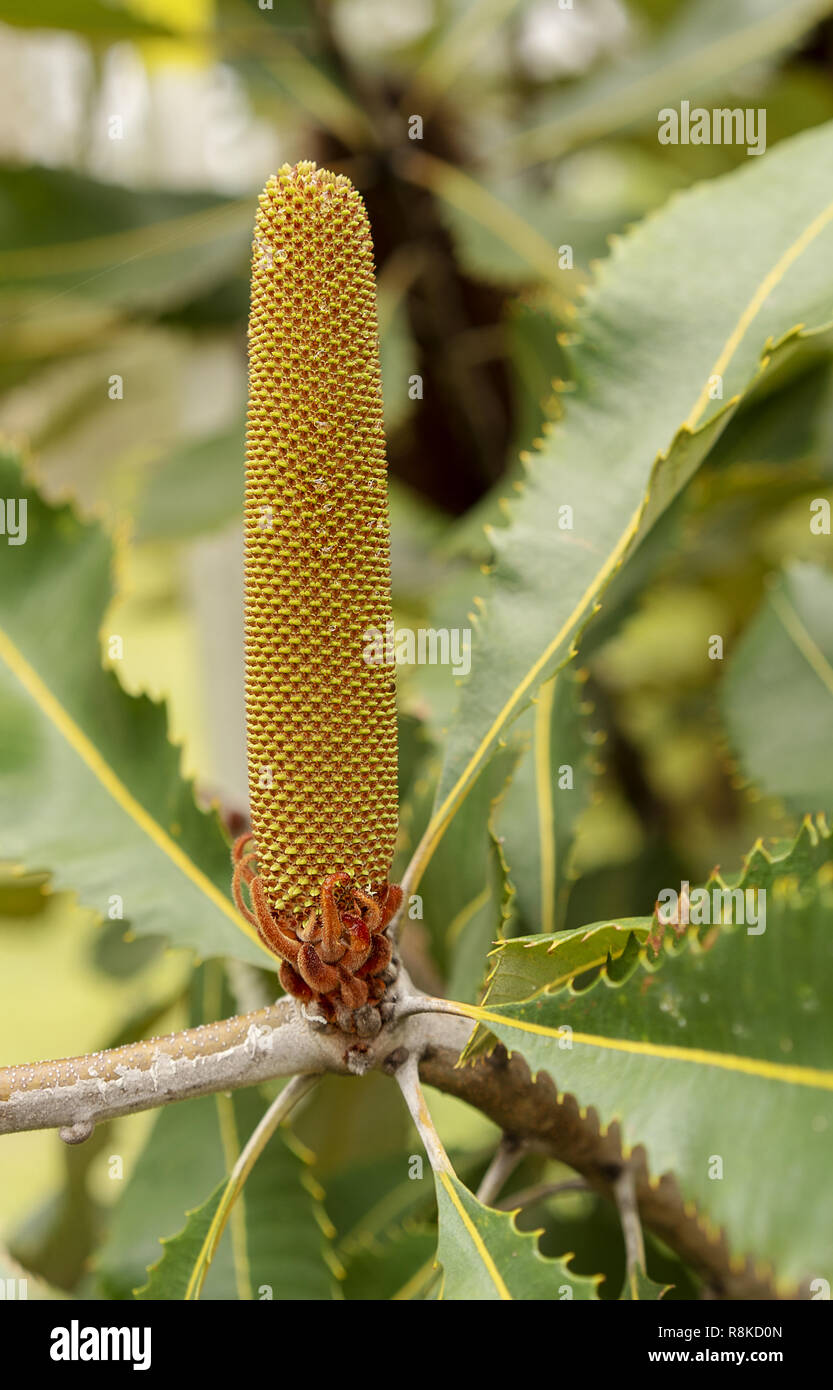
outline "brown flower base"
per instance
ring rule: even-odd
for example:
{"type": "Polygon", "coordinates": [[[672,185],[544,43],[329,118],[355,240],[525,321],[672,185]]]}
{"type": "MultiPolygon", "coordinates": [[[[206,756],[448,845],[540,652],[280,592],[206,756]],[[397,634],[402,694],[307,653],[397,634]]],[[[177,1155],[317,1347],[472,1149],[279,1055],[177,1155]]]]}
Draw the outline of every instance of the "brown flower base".
{"type": "Polygon", "coordinates": [[[392,960],[392,946],[385,931],[402,901],[402,888],[388,884],[370,892],[359,888],[345,872],[330,873],[320,888],[320,906],[305,912],[273,912],[255,867],[257,852],[250,833],[238,837],[231,852],[234,869],[232,887],[235,904],[267,946],[280,959],[279,978],[283,988],[305,1004],[307,1013],[334,1024],[343,1031],[369,1037],[378,1032],[391,1009],[384,996],[395,975],[392,960]],[[251,906],[244,900],[243,885],[248,889],[251,906]]]}

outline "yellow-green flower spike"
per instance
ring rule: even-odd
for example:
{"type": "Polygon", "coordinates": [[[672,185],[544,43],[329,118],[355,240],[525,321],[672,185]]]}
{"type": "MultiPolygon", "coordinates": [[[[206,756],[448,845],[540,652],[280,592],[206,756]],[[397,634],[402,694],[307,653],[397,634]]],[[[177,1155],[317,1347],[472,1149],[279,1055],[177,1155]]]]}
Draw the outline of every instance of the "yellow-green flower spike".
{"type": "MultiPolygon", "coordinates": [[[[362,199],[348,179],[302,162],[279,170],[261,194],[255,229],[249,333],[249,399],[246,454],[245,543],[246,694],[250,800],[259,881],[270,913],[299,922],[320,906],[325,883],[343,897],[347,881],[384,905],[397,825],[397,753],[393,667],[365,659],[370,629],[383,633],[391,620],[389,538],[379,350],[371,237],[362,199]]],[[[292,955],[272,943],[286,961],[292,955]]]]}

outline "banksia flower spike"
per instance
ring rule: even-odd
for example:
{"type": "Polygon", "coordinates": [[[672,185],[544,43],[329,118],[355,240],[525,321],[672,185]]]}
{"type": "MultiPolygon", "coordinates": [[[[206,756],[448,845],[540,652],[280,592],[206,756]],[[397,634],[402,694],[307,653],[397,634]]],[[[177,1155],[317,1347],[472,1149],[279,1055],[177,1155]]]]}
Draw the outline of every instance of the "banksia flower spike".
{"type": "Polygon", "coordinates": [[[252,836],[240,837],[234,848],[234,899],[280,961],[280,982],[312,1012],[347,1031],[366,1035],[378,1031],[386,1014],[384,994],[392,976],[387,926],[401,901],[401,891],[388,883],[397,823],[397,752],[392,668],[365,660],[369,629],[384,632],[391,615],[386,473],[372,247],[365,208],[348,179],[303,163],[281,168],[261,195],[255,230],[249,334],[249,388],[245,508],[246,700],[252,836]]]}

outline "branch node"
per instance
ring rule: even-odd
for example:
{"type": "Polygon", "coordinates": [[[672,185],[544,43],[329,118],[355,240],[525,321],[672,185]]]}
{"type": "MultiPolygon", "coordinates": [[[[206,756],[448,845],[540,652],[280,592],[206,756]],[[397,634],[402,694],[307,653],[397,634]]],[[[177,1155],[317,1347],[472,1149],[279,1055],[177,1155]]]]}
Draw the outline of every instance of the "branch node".
{"type": "Polygon", "coordinates": [[[344,1061],[350,1073],[359,1076],[364,1075],[370,1068],[372,1063],[367,1053],[366,1047],[358,1045],[347,1049],[344,1055],[344,1061]]]}
{"type": "Polygon", "coordinates": [[[389,1075],[394,1075],[399,1068],[407,1061],[410,1054],[408,1050],[403,1047],[399,1047],[386,1056],[382,1063],[382,1070],[389,1075]]]}
{"type": "Polygon", "coordinates": [[[92,1136],[95,1126],[93,1121],[89,1119],[83,1119],[69,1125],[62,1126],[58,1131],[59,1137],[64,1143],[71,1146],[78,1145],[85,1142],[92,1136]]]}

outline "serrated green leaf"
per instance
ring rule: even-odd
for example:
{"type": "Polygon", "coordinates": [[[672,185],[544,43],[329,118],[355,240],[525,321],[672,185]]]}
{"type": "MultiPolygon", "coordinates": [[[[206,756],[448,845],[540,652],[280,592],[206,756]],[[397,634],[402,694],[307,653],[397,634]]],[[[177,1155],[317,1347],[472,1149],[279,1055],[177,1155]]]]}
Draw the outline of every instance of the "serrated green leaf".
{"type": "MultiPolygon", "coordinates": [[[[533,998],[541,992],[552,993],[575,987],[578,979],[584,989],[605,969],[608,979],[617,982],[633,972],[640,948],[651,942],[654,957],[668,933],[661,932],[655,916],[600,922],[547,936],[535,935],[512,938],[500,943],[491,954],[492,964],[485,1004],[490,1008],[533,998]]],[[[759,842],[751,849],[738,876],[723,875],[716,869],[704,886],[708,892],[721,891],[773,890],[779,879],[796,876],[801,880],[811,878],[833,859],[833,842],[825,824],[807,820],[795,840],[768,851],[759,842]]]]}
{"type": "Polygon", "coordinates": [[[224,1177],[201,1205],[186,1211],[186,1223],[172,1237],[162,1237],[163,1254],[157,1258],[159,1226],[184,1192],[192,1193],[234,1163],[238,1152],[265,1113],[262,1100],[254,1090],[179,1106],[159,1121],[116,1215],[115,1228],[97,1261],[102,1286],[122,1297],[126,1277],[135,1276],[137,1261],[150,1257],[149,1277],[135,1296],[150,1299],[328,1300],[334,1296],[338,1266],[330,1251],[331,1230],[321,1203],[321,1191],[310,1175],[310,1154],[289,1132],[280,1129],[272,1135],[247,1178],[206,1272],[204,1265],[205,1250],[228,1183],[224,1177]],[[189,1153],[192,1159],[186,1171],[182,1168],[189,1153]]]}
{"type": "MultiPolygon", "coordinates": [[[[650,918],[600,922],[546,936],[536,935],[513,937],[498,945],[491,955],[492,962],[484,1005],[491,1008],[531,997],[540,990],[551,992],[573,984],[578,977],[584,977],[582,983],[591,983],[605,967],[614,977],[624,969],[630,970],[635,950],[649,939],[653,923],[650,918]]],[[[479,1029],[474,1033],[464,1049],[463,1057],[469,1058],[479,1055],[486,1047],[486,1033],[479,1029]]]]}
{"type": "Polygon", "coordinates": [[[529,997],[540,989],[555,990],[571,983],[578,976],[614,963],[624,954],[632,935],[643,945],[650,933],[652,918],[625,919],[621,922],[601,922],[544,937],[536,936],[513,938],[498,946],[493,953],[494,965],[490,977],[488,999],[490,1006],[529,997]]]}
{"type": "Polygon", "coordinates": [[[82,523],[69,507],[48,507],[25,477],[16,458],[0,455],[0,496],[27,502],[27,537],[24,545],[0,544],[0,702],[3,708],[0,760],[5,780],[0,816],[5,856],[31,869],[49,869],[54,887],[77,892],[82,903],[107,917],[111,896],[116,894],[135,934],[164,935],[172,944],[190,947],[202,957],[228,953],[262,966],[270,958],[229,898],[229,849],[216,816],[197,809],[192,789],[179,774],[179,751],[167,743],[164,706],[125,694],[114,673],[101,670],[98,633],[111,592],[112,547],[100,526],[82,523]],[[72,596],[72,620],[66,617],[67,594],[72,596]]]}
{"type": "Polygon", "coordinates": [[[576,385],[563,418],[532,462],[525,490],[510,509],[510,526],[490,534],[497,555],[468,681],[462,688],[458,715],[449,732],[435,813],[412,862],[407,887],[417,881],[456,811],[507,729],[547,679],[566,663],[606,584],[699,466],[745,394],[779,353],[787,354],[803,334],[821,330],[833,313],[833,181],[819,178],[819,170],[833,166],[833,126],[827,125],[784,143],[748,168],[685,193],[617,244],[584,302],[572,355],[576,385]],[[741,265],[725,253],[727,243],[750,248],[741,265]],[[712,399],[718,381],[723,398],[712,399]]]}
{"type": "Polygon", "coordinates": [[[828,983],[833,959],[830,914],[833,907],[833,840],[825,824],[806,821],[794,844],[771,855],[757,844],[737,880],[712,876],[710,889],[766,890],[766,920],[743,926],[733,920],[737,905],[710,898],[710,923],[664,928],[643,918],[619,926],[632,929],[630,960],[621,955],[595,974],[595,982],[576,994],[557,968],[549,986],[541,984],[542,947],[504,946],[525,992],[536,979],[535,992],[520,1001],[466,1009],[510,1049],[522,1052],[533,1073],[548,1071],[561,1093],[571,1092],[582,1107],[594,1107],[603,1126],[619,1122],[624,1153],[644,1144],[652,1174],[674,1173],[685,1201],[694,1202],[708,1232],[724,1228],[733,1257],[751,1256],[773,1268],[780,1287],[788,1289],[812,1277],[832,1278],[833,1262],[826,1232],[833,1214],[827,1181],[833,1125],[833,1073],[829,1069],[833,1032],[828,983]],[[799,1196],[809,1189],[817,1195],[809,1206],[799,1196]],[[715,907],[726,923],[714,925],[715,907]]]}
{"type": "Polygon", "coordinates": [[[750,400],[732,421],[717,445],[710,461],[716,485],[744,486],[747,474],[739,478],[737,465],[770,465],[766,478],[785,489],[802,481],[806,487],[815,479],[833,476],[833,364],[826,353],[819,361],[814,361],[794,379],[788,381],[762,398],[750,400]]]}
{"type": "Polygon", "coordinates": [[[443,1269],[440,1297],[445,1300],[487,1301],[592,1299],[597,1297],[597,1279],[570,1274],[567,1265],[570,1256],[559,1259],[545,1257],[538,1251],[538,1233],[518,1231],[513,1214],[484,1207],[452,1173],[435,1174],[439,1212],[439,1235],[437,1258],[443,1269]]]}
{"type": "MultiPolygon", "coordinates": [[[[231,1214],[231,1237],[235,1250],[237,1297],[276,1300],[330,1300],[337,1295],[337,1280],[343,1274],[329,1247],[334,1232],[322,1205],[323,1192],[311,1173],[313,1155],[285,1126],[273,1133],[245,1181],[231,1214]]],[[[228,1157],[232,1139],[236,1147],[241,1149],[263,1116],[265,1108],[255,1092],[243,1090],[226,1099],[220,1115],[228,1157]]],[[[201,1297],[201,1269],[195,1264],[188,1297],[201,1297]]]]}
{"type": "MultiPolygon", "coordinates": [[[[745,776],[765,793],[779,798],[795,814],[833,811],[833,768],[830,755],[833,745],[833,576],[814,565],[795,565],[771,587],[761,607],[732,654],[723,683],[722,704],[731,746],[738,756],[745,776]]],[[[830,550],[830,539],[819,535],[818,544],[830,550]]]]}
{"type": "Polygon", "coordinates": [[[484,893],[476,908],[461,925],[456,937],[452,944],[453,962],[447,989],[454,997],[477,998],[482,991],[486,972],[485,958],[490,946],[504,935],[510,916],[514,890],[501,842],[490,825],[488,832],[486,878],[484,893]]]}
{"type": "Polygon", "coordinates": [[[642,1269],[637,1268],[630,1272],[626,1277],[622,1292],[620,1296],[620,1301],[657,1301],[662,1299],[671,1286],[664,1284],[657,1283],[649,1278],[642,1269]]]}
{"type": "Polygon", "coordinates": [[[173,1301],[185,1299],[192,1272],[225,1189],[225,1182],[221,1182],[201,1205],[186,1212],[186,1223],[175,1236],[161,1239],[165,1250],[158,1262],[150,1267],[148,1282],[135,1291],[136,1300],[173,1301]]]}
{"type": "MultiPolygon", "coordinates": [[[[146,1269],[160,1260],[159,1234],[182,1229],[183,1213],[193,1206],[196,1196],[217,1186],[220,1193],[226,1162],[219,1125],[218,1103],[211,1096],[162,1109],[157,1115],[147,1141],[113,1209],[108,1232],[95,1258],[95,1270],[100,1290],[107,1299],[130,1299],[133,1290],[147,1281],[146,1269]]],[[[235,1287],[231,1240],[222,1244],[204,1296],[211,1298],[220,1287],[235,1287]]]]}

